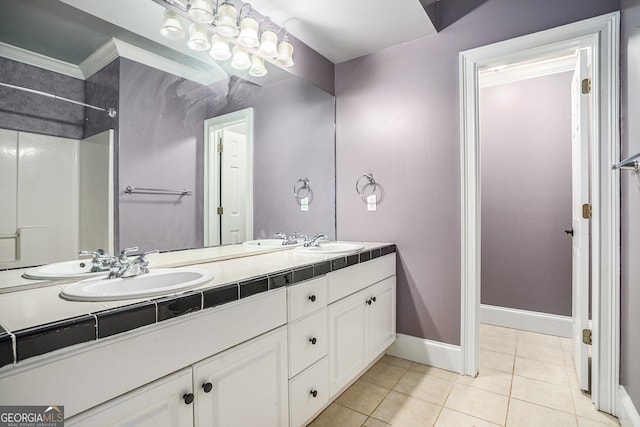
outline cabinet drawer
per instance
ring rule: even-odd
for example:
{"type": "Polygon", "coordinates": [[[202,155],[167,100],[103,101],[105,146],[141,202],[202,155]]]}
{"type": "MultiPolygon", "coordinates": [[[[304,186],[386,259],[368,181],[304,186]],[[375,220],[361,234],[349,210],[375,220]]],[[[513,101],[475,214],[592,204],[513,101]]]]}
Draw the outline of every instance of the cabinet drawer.
{"type": "Polygon", "coordinates": [[[291,378],[327,354],[328,347],[327,312],[326,308],[318,312],[288,325],[289,353],[289,377],[291,378]]]}
{"type": "Polygon", "coordinates": [[[327,275],[308,281],[301,284],[292,286],[287,288],[288,306],[288,320],[291,321],[299,318],[327,305],[327,275]]]}
{"type": "Polygon", "coordinates": [[[376,259],[332,272],[328,274],[328,298],[330,304],[347,296],[363,289],[388,277],[395,275],[396,267],[396,255],[393,253],[376,259]]]}
{"type": "Polygon", "coordinates": [[[293,379],[289,381],[290,427],[297,427],[302,426],[328,402],[329,394],[328,365],[328,360],[326,357],[293,379]]]}

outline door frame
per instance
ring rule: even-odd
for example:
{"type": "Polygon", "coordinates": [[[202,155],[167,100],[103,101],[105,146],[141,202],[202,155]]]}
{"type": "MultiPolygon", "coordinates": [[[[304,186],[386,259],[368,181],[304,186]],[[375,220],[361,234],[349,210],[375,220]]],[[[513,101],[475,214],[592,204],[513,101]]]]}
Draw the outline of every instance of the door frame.
{"type": "MultiPolygon", "coordinates": [[[[204,193],[203,213],[204,247],[220,245],[220,239],[218,235],[212,242],[209,238],[210,226],[209,216],[212,210],[210,204],[219,199],[219,187],[218,168],[216,163],[211,164],[210,157],[216,150],[211,150],[212,145],[211,134],[226,127],[245,122],[247,130],[246,141],[247,147],[247,173],[246,206],[246,236],[247,240],[253,239],[254,214],[253,209],[254,204],[253,183],[254,149],[254,132],[253,107],[243,109],[205,120],[204,125],[204,193]]],[[[214,139],[213,144],[217,144],[214,139]]]]}
{"type": "Polygon", "coordinates": [[[616,396],[619,385],[619,281],[620,277],[619,236],[620,225],[619,176],[610,169],[619,157],[619,11],[609,14],[462,52],[459,56],[460,119],[461,219],[461,374],[477,376],[479,363],[480,255],[480,232],[479,105],[479,68],[524,60],[567,48],[591,47],[593,54],[593,71],[592,80],[593,94],[591,167],[592,207],[592,308],[593,330],[592,365],[592,399],[597,409],[616,414],[616,396]]]}

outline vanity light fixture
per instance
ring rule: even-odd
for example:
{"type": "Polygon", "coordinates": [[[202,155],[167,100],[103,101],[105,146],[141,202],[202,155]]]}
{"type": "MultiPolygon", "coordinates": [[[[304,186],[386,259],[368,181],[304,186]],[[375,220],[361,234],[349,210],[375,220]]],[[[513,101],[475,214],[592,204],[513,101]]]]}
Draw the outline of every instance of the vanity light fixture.
{"type": "Polygon", "coordinates": [[[243,70],[248,69],[251,65],[251,61],[250,61],[248,52],[245,49],[238,45],[233,47],[233,56],[231,62],[231,66],[235,69],[239,70],[243,70]]]}
{"type": "Polygon", "coordinates": [[[258,38],[259,24],[257,20],[251,16],[252,9],[250,4],[247,3],[242,6],[239,17],[240,21],[240,32],[237,38],[237,43],[246,48],[254,48],[258,47],[260,43],[258,38]],[[242,19],[242,12],[245,7],[248,7],[249,11],[246,16],[242,19]]]}
{"type": "Polygon", "coordinates": [[[211,43],[209,41],[208,33],[204,25],[197,23],[192,23],[189,27],[189,32],[190,36],[187,44],[189,48],[195,51],[203,51],[207,50],[211,47],[211,43]]]}
{"type": "Polygon", "coordinates": [[[251,66],[249,70],[249,75],[256,77],[260,77],[266,75],[267,73],[263,58],[255,54],[251,55],[251,66]]]}
{"type": "Polygon", "coordinates": [[[288,31],[287,33],[285,29],[285,34],[283,40],[278,44],[277,53],[277,57],[276,61],[282,66],[286,67],[290,67],[294,65],[293,60],[293,46],[288,36],[288,31]]]}
{"type": "Polygon", "coordinates": [[[268,22],[268,27],[262,33],[260,39],[260,45],[258,53],[265,58],[273,59],[277,57],[277,47],[278,37],[276,33],[272,30],[272,23],[269,17],[267,17],[262,20],[268,22]]]}
{"type": "Polygon", "coordinates": [[[184,31],[178,14],[170,10],[166,9],[164,12],[164,19],[160,29],[160,32],[162,36],[170,40],[179,40],[184,38],[184,31]]]}
{"type": "Polygon", "coordinates": [[[276,31],[270,18],[266,17],[259,23],[253,15],[253,9],[249,3],[245,3],[238,9],[228,0],[151,0],[165,8],[163,21],[160,30],[162,36],[171,40],[178,40],[184,38],[183,19],[188,25],[189,31],[188,48],[197,51],[209,51],[209,56],[218,61],[225,61],[231,58],[231,67],[240,70],[249,69],[249,75],[257,77],[266,75],[265,59],[284,67],[293,67],[293,45],[285,28],[280,28],[276,31]],[[279,35],[282,31],[284,37],[279,41],[279,35]],[[229,42],[235,46],[230,51],[229,42]]]}
{"type": "Polygon", "coordinates": [[[211,49],[208,54],[214,59],[220,61],[225,61],[231,57],[231,52],[227,40],[223,38],[218,34],[214,34],[211,39],[211,49]]]}

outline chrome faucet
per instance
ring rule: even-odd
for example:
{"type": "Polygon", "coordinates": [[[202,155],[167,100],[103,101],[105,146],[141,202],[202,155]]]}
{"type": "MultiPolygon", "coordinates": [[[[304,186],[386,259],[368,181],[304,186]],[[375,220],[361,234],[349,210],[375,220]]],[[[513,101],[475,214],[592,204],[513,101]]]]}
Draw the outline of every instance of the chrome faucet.
{"type": "Polygon", "coordinates": [[[310,240],[305,239],[304,246],[305,247],[317,247],[321,244],[319,244],[320,240],[326,240],[328,239],[326,235],[322,233],[316,233],[313,238],[310,240]]]}
{"type": "Polygon", "coordinates": [[[283,240],[282,245],[291,245],[299,243],[299,238],[303,237],[305,241],[306,240],[306,236],[300,233],[296,232],[290,235],[285,234],[287,233],[280,232],[275,233],[275,237],[283,240]]]}
{"type": "Polygon", "coordinates": [[[138,247],[129,248],[123,249],[118,257],[114,257],[110,266],[109,274],[106,279],[120,278],[124,278],[136,276],[149,273],[148,264],[149,266],[149,261],[146,257],[147,255],[160,252],[157,250],[146,252],[130,260],[127,256],[128,253],[137,251],[138,247]]]}
{"type": "Polygon", "coordinates": [[[107,252],[103,249],[98,249],[95,251],[80,251],[77,255],[86,256],[93,256],[91,262],[92,266],[90,272],[94,273],[97,272],[109,271],[111,264],[113,261],[114,257],[109,256],[107,252]]]}

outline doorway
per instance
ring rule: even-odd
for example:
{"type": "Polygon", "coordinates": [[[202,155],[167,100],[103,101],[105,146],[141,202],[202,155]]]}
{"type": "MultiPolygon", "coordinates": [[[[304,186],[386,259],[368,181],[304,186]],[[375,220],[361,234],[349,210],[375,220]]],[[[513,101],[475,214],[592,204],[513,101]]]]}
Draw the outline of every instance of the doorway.
{"type": "MultiPolygon", "coordinates": [[[[528,60],[486,68],[479,72],[481,217],[481,296],[480,317],[481,323],[572,339],[576,342],[574,353],[580,386],[585,391],[589,389],[588,346],[582,344],[582,330],[588,329],[589,299],[589,220],[582,217],[581,206],[589,203],[589,116],[591,95],[585,82],[589,82],[590,49],[572,49],[528,60]]],[[[548,354],[555,355],[544,362],[564,362],[558,343],[548,354]]],[[[525,357],[531,354],[524,343],[514,355],[525,357]]],[[[488,338],[480,342],[480,348],[487,350],[488,338]]]]}
{"type": "Polygon", "coordinates": [[[205,150],[204,221],[204,246],[214,246],[240,243],[253,239],[253,108],[242,110],[206,120],[204,124],[205,136],[205,150]]]}
{"type": "Polygon", "coordinates": [[[618,241],[619,237],[619,216],[618,177],[610,172],[610,168],[619,156],[618,113],[618,53],[619,13],[599,17],[460,53],[461,133],[461,162],[462,184],[461,217],[462,277],[461,340],[462,374],[474,376],[478,373],[479,338],[480,268],[481,237],[480,230],[479,103],[478,73],[484,68],[533,59],[567,49],[592,49],[594,65],[592,83],[594,100],[591,115],[593,143],[589,153],[592,172],[591,222],[593,242],[589,251],[592,259],[593,298],[592,399],[597,409],[615,414],[618,383],[619,340],[617,331],[619,306],[618,286],[619,280],[618,241]]]}

